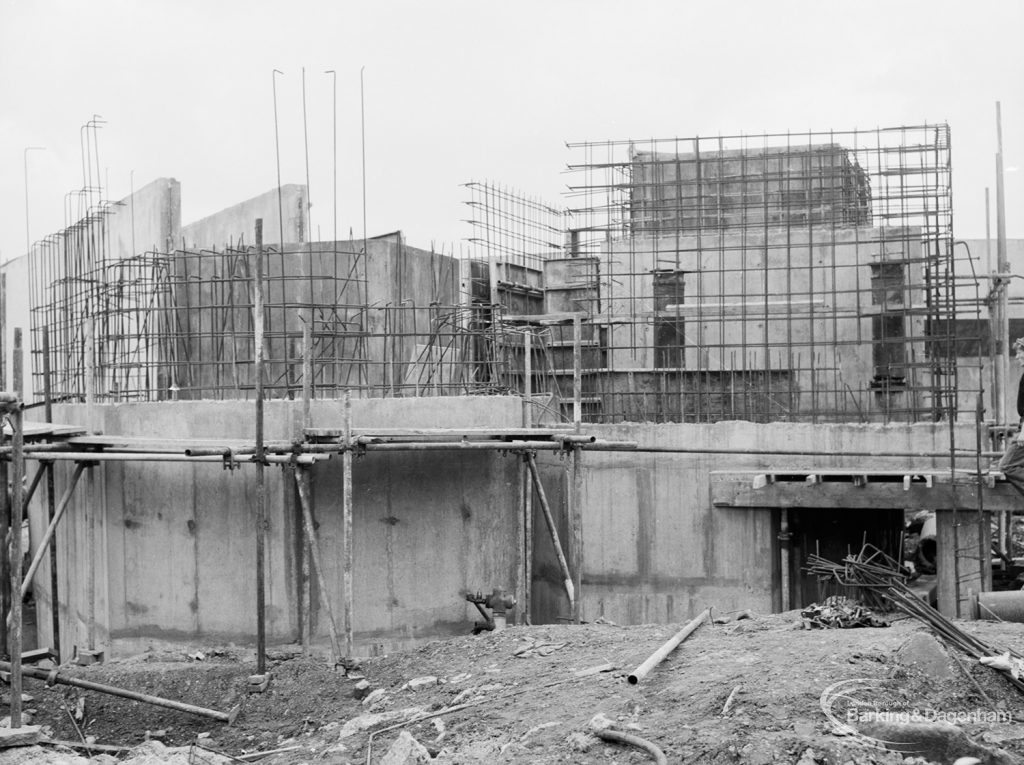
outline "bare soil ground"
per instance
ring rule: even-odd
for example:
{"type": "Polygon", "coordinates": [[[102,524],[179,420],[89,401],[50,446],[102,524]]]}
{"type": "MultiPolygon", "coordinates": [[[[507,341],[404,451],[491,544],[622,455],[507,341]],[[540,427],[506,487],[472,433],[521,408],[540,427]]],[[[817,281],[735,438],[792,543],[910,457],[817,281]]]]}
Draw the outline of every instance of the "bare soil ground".
{"type": "MultiPolygon", "coordinates": [[[[356,698],[356,681],[318,657],[304,657],[293,647],[270,652],[273,681],[264,693],[247,693],[247,681],[255,666],[251,650],[205,647],[178,652],[158,651],[102,665],[68,668],[61,673],[225,711],[240,703],[242,708],[233,726],[108,695],[25,680],[37,724],[49,727],[54,739],[81,740],[71,720],[82,695],[86,702],[80,735],[95,736],[98,743],[131,746],[144,742],[147,732],[162,730],[167,747],[203,745],[178,752],[143,750],[132,762],[233,762],[213,757],[212,749],[234,758],[259,751],[288,749],[258,760],[267,763],[366,762],[371,731],[457,705],[470,704],[405,727],[438,763],[643,763],[653,758],[637,748],[603,742],[587,734],[589,720],[601,712],[621,730],[656,743],[670,762],[821,765],[951,762],[961,753],[894,752],[875,747],[865,738],[843,734],[821,711],[822,692],[833,683],[861,678],[871,681],[872,702],[893,708],[975,714],[960,726],[973,741],[1003,753],[979,754],[982,762],[1024,762],[1024,697],[999,674],[963,656],[948,662],[944,672],[900,648],[917,633],[930,633],[916,621],[901,618],[885,628],[802,630],[798,611],[721,624],[703,625],[638,685],[627,684],[626,675],[677,631],[675,626],[559,625],[520,627],[431,643],[415,650],[362,661],[357,670],[378,693],[368,699],[356,698]],[[618,669],[576,676],[579,672],[608,663],[618,669]],[[722,713],[727,699],[737,686],[729,711],[722,713]],[[361,730],[360,721],[377,724],[361,730]]],[[[964,627],[987,642],[1021,650],[1024,625],[977,622],[964,627]]],[[[70,762],[72,751],[43,746],[0,752],[0,763],[70,762]]],[[[402,731],[396,729],[374,734],[369,762],[378,763],[402,731]]]]}

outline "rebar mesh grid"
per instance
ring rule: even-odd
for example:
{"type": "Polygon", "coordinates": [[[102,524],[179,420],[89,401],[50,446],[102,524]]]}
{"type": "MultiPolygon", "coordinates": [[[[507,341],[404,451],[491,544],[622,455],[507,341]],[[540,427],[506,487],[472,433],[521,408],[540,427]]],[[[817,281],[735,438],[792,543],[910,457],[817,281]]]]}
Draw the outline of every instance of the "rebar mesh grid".
{"type": "Polygon", "coordinates": [[[957,278],[952,235],[950,132],[945,124],[879,130],[569,144],[580,160],[570,165],[571,256],[591,278],[579,283],[561,310],[584,312],[584,419],[592,421],[712,421],[725,419],[835,421],[936,420],[953,417],[972,395],[958,386],[958,346],[979,342],[981,322],[962,319],[980,316],[976,280],[957,278]]]}
{"type": "Polygon", "coordinates": [[[566,229],[566,211],[536,198],[487,182],[471,182],[463,185],[469,190],[470,199],[465,202],[471,214],[467,222],[471,225],[473,234],[467,241],[473,244],[474,256],[484,261],[495,262],[522,269],[539,270],[546,259],[562,256],[566,229]]]}
{"type": "MultiPolygon", "coordinates": [[[[508,393],[523,386],[509,355],[520,342],[491,326],[483,309],[460,299],[458,261],[428,253],[411,266],[403,245],[370,240],[371,261],[392,280],[370,284],[353,276],[354,267],[364,256],[360,247],[340,248],[335,243],[308,245],[285,251],[265,250],[265,394],[272,398],[298,398],[303,390],[303,357],[309,350],[313,396],[333,399],[348,390],[364,396],[417,396],[508,393]],[[304,325],[311,327],[309,348],[304,348],[304,325]]],[[[55,399],[104,401],[245,398],[255,395],[253,322],[255,253],[252,247],[147,254],[105,264],[45,283],[33,312],[33,332],[49,327],[53,395],[55,399]]],[[[41,390],[42,363],[34,364],[35,388],[41,390]]],[[[34,342],[37,357],[43,343],[34,342]]]]}

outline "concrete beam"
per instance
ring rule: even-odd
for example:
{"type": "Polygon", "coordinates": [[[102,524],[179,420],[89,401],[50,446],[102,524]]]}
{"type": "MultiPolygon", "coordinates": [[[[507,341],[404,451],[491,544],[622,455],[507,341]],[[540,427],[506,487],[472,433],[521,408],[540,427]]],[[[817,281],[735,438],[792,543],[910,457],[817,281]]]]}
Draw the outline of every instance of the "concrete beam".
{"type": "MultiPolygon", "coordinates": [[[[713,506],[740,508],[883,509],[927,510],[948,509],[975,511],[979,509],[978,485],[975,479],[961,478],[950,482],[948,473],[942,479],[934,474],[931,481],[919,473],[896,476],[891,474],[851,473],[841,476],[834,471],[825,471],[821,474],[808,474],[803,477],[790,475],[711,473],[711,497],[713,506]],[[799,480],[778,480],[795,478],[799,480]],[[820,480],[827,475],[828,480],[820,480]]],[[[1021,497],[1008,483],[1000,482],[983,486],[980,499],[985,511],[1015,510],[1020,507],[1021,497]]]]}

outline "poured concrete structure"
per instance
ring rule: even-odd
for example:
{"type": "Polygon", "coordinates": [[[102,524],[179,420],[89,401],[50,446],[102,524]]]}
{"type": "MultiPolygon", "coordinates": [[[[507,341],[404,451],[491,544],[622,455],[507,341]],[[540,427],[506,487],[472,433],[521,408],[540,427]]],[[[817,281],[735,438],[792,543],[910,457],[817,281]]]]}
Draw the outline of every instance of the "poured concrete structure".
{"type": "MultiPolygon", "coordinates": [[[[760,424],[734,421],[711,424],[625,424],[618,426],[589,425],[586,430],[599,438],[639,442],[639,452],[585,452],[582,467],[583,568],[582,577],[582,619],[589,621],[602,617],[621,624],[682,622],[710,605],[721,611],[744,609],[766,612],[780,609],[779,514],[768,501],[762,508],[721,507],[712,502],[712,472],[761,470],[777,472],[849,467],[859,470],[948,471],[948,460],[941,457],[871,457],[878,453],[939,454],[949,450],[949,424],[819,425],[788,423],[760,424]],[[770,453],[774,451],[809,451],[807,456],[770,453]],[[646,452],[642,449],[679,449],[682,453],[646,452]]],[[[550,543],[540,527],[535,542],[534,617],[543,622],[566,615],[567,605],[550,543]]],[[[830,518],[853,517],[881,531],[891,526],[897,536],[903,525],[901,506],[896,516],[882,520],[882,510],[859,510],[853,496],[847,506],[832,501],[819,511],[830,518]]],[[[821,539],[840,545],[844,556],[848,545],[859,550],[863,525],[851,539],[821,539]]],[[[961,425],[958,441],[974,440],[974,425],[961,425]]],[[[569,526],[562,510],[557,518],[564,538],[569,526]]],[[[791,551],[799,567],[810,550],[791,551]]],[[[975,555],[976,542],[965,538],[962,543],[975,555]]],[[[547,460],[548,470],[560,472],[559,466],[547,460]]],[[[557,510],[563,506],[556,497],[551,504],[557,510]]]]}
{"type": "MultiPolygon", "coordinates": [[[[247,464],[228,471],[219,464],[103,462],[83,476],[57,535],[62,649],[67,658],[75,646],[105,649],[114,654],[143,650],[154,641],[252,641],[255,634],[255,468],[247,464]]],[[[477,615],[464,593],[515,588],[519,494],[517,462],[491,452],[366,453],[354,465],[354,637],[360,655],[386,650],[420,639],[467,632],[477,615]]],[[[169,402],[163,403],[57,407],[57,418],[112,434],[196,438],[254,438],[253,402],[169,402]]],[[[301,515],[293,482],[283,468],[267,468],[266,627],[270,642],[292,642],[299,637],[299,580],[302,568],[301,515]]],[[[480,397],[433,399],[428,407],[416,400],[353,400],[354,427],[518,427],[522,404],[515,398],[480,397]]],[[[328,635],[322,598],[330,598],[341,629],[342,469],[340,457],[312,466],[312,495],[329,593],[320,593],[313,584],[312,609],[318,634],[328,635]]],[[[289,439],[301,430],[301,402],[267,402],[266,438],[289,439]]],[[[41,644],[51,644],[48,558],[35,579],[41,644]]],[[[313,402],[314,423],[341,426],[342,402],[313,402]]],[[[30,511],[34,541],[44,529],[45,497],[41,492],[30,511]]],[[[55,491],[63,493],[72,466],[62,462],[55,491]]]]}
{"type": "Polygon", "coordinates": [[[306,186],[296,184],[285,184],[279,190],[273,189],[253,198],[236,204],[182,227],[180,240],[175,243],[174,248],[181,246],[188,249],[223,249],[230,245],[238,246],[242,243],[254,244],[254,220],[263,219],[263,236],[265,245],[308,241],[308,211],[306,205],[306,186]]]}

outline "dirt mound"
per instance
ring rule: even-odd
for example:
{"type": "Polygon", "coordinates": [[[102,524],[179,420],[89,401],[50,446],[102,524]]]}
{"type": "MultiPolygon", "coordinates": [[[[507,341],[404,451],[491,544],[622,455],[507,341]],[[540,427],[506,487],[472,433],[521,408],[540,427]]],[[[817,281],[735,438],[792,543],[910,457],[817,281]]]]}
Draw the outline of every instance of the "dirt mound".
{"type": "MultiPolygon", "coordinates": [[[[320,657],[294,656],[295,650],[271,653],[272,684],[262,693],[248,693],[248,676],[255,671],[251,652],[207,647],[194,653],[156,654],[84,668],[68,668],[61,673],[224,711],[241,705],[233,726],[104,694],[26,680],[36,723],[51,727],[54,738],[75,741],[94,735],[99,743],[134,746],[153,736],[169,747],[195,745],[236,757],[257,751],[284,750],[260,762],[366,762],[368,744],[377,763],[405,730],[439,763],[498,762],[534,763],[651,761],[650,755],[636,748],[603,742],[590,734],[589,723],[600,712],[617,728],[660,746],[671,763],[891,763],[926,762],[909,749],[886,751],[850,721],[850,697],[878,711],[918,712],[941,722],[953,716],[965,738],[991,752],[1003,747],[1007,763],[1024,759],[1024,700],[1002,677],[962,656],[950,659],[953,677],[934,675],[904,647],[913,635],[926,630],[915,621],[902,619],[885,628],[802,630],[797,612],[725,624],[703,626],[638,685],[627,684],[625,676],[675,632],[673,625],[622,627],[610,624],[525,627],[431,643],[408,652],[364,660],[350,677],[320,657]],[[831,718],[823,710],[823,692],[838,687],[829,699],[831,718]]],[[[990,643],[1014,645],[1022,635],[1019,625],[972,623],[965,627],[990,643]]],[[[0,762],[26,762],[11,752],[0,756],[0,762]]]]}

